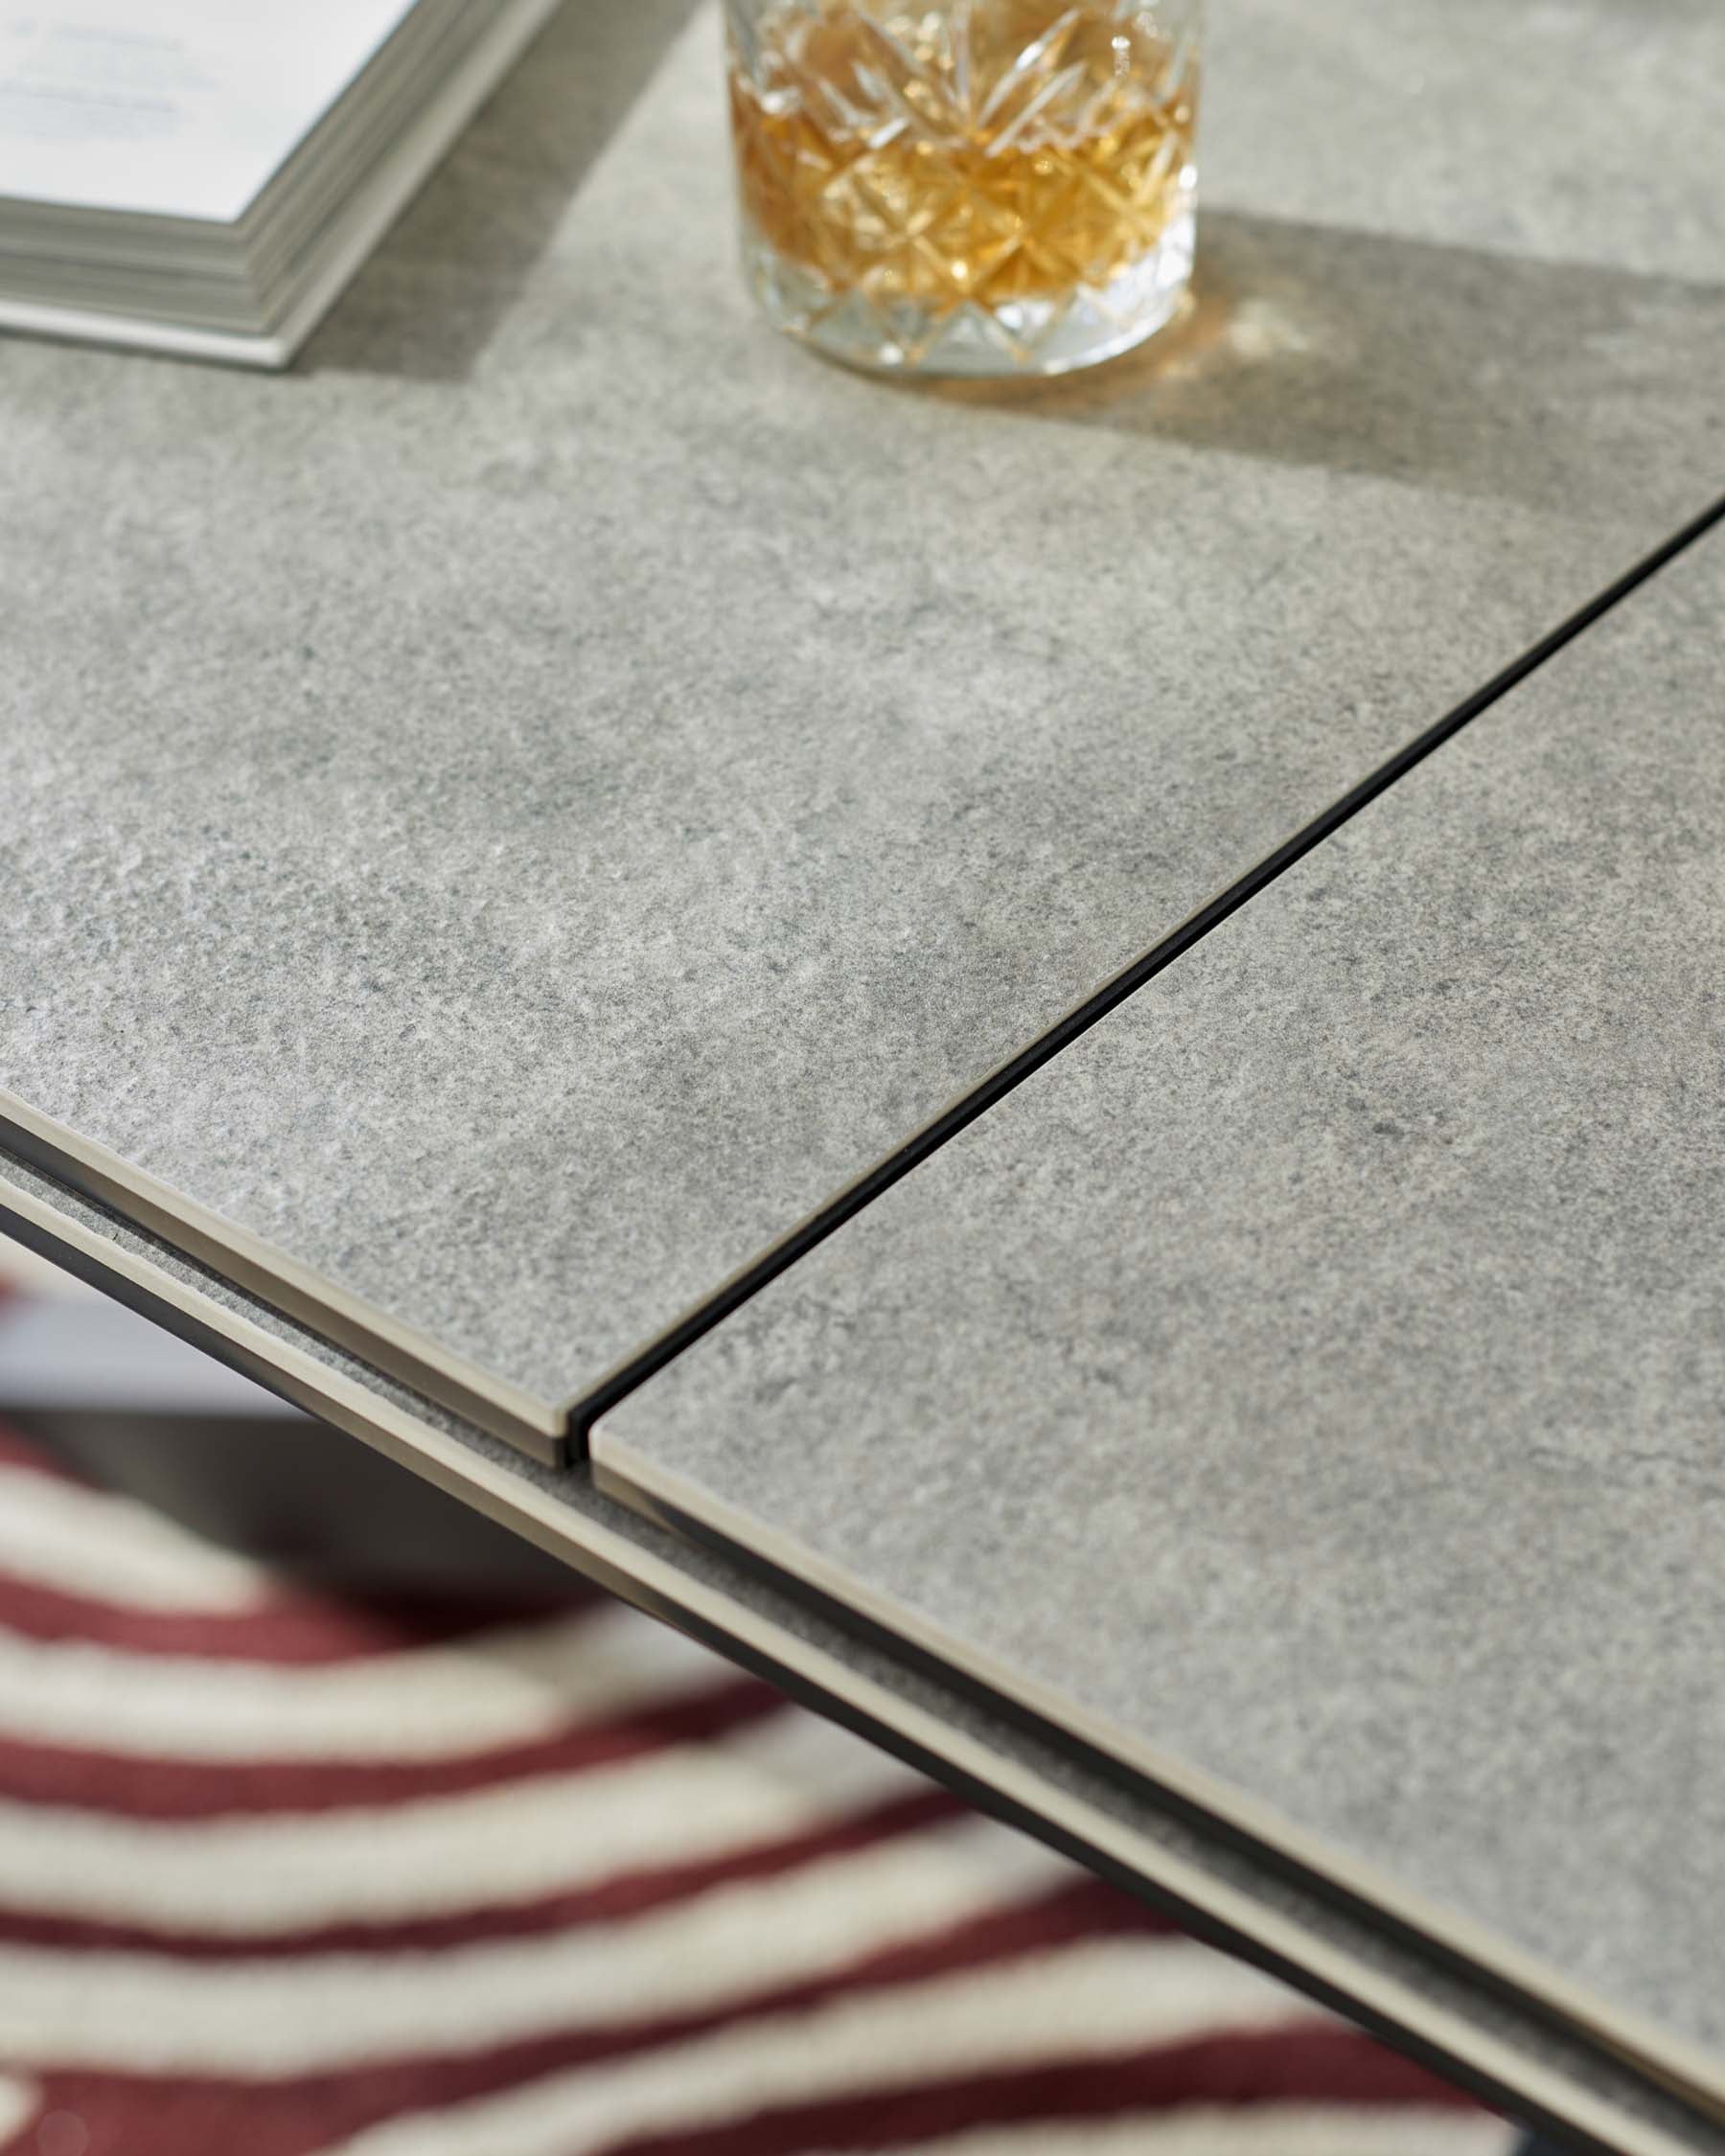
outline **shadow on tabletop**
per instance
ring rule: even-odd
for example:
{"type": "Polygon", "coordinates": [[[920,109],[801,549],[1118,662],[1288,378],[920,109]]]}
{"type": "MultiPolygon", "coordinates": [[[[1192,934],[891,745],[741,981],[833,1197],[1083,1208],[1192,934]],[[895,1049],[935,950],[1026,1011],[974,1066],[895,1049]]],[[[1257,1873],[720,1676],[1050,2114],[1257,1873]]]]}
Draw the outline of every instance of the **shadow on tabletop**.
{"type": "MultiPolygon", "coordinates": [[[[1725,337],[1725,284],[1698,306],[1696,286],[1666,279],[1210,208],[1201,212],[1196,294],[1183,317],[1142,348],[1093,371],[1048,381],[882,383],[883,388],[1266,461],[1372,476],[1538,510],[1606,515],[1640,496],[1649,412],[1691,408],[1694,380],[1725,337]]],[[[302,367],[435,381],[465,380],[527,282],[594,166],[696,11],[696,0],[631,0],[623,7],[569,0],[408,212],[309,347],[302,367]]],[[[761,322],[753,329],[766,365],[773,333],[761,322]]]]}
{"type": "Polygon", "coordinates": [[[1639,493],[1648,409],[1693,402],[1682,390],[1725,334],[1725,285],[1699,308],[1693,284],[1213,209],[1200,213],[1197,278],[1184,313],[1146,345],[1092,371],[1046,380],[901,385],[941,399],[1261,460],[1361,473],[1536,509],[1610,511],[1614,487],[1639,493]]]}
{"type": "Polygon", "coordinates": [[[624,0],[621,5],[567,0],[472,125],[313,338],[299,362],[301,370],[376,374],[438,382],[466,379],[549,243],[584,180],[650,82],[670,45],[695,12],[698,0],[624,0]]]}

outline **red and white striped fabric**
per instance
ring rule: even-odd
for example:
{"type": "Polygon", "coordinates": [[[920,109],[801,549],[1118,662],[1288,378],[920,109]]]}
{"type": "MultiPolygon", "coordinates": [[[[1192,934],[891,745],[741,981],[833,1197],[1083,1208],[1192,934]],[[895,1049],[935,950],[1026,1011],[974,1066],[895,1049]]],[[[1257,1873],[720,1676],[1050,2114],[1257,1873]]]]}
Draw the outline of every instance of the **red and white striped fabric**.
{"type": "Polygon", "coordinates": [[[509,1612],[371,1602],[301,1591],[55,1467],[14,1434],[0,1434],[0,2150],[7,2156],[791,2156],[863,2149],[944,2156],[1502,2156],[1510,2133],[1409,2065],[754,1684],[672,1633],[574,1585],[559,1607],[509,1612]]]}

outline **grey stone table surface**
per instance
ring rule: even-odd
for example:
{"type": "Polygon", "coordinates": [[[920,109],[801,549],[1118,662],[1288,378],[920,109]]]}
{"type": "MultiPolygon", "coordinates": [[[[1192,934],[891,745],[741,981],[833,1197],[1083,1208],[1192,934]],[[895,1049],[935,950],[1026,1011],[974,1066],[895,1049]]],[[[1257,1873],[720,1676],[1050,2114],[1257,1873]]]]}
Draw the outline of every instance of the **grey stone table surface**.
{"type": "Polygon", "coordinates": [[[1725,2096],[1725,536],[1712,534],[593,1428],[600,1482],[721,1533],[1238,1825],[1725,2096]]]}
{"type": "MultiPolygon", "coordinates": [[[[910,1663],[841,1618],[814,1609],[726,1550],[690,1545],[602,1494],[586,1463],[554,1472],[421,1397],[126,1222],[0,1152],[0,1232],[8,1232],[597,1580],[946,1782],[968,1799],[1170,1912],[1186,1929],[1362,2022],[1515,2118],[1551,2129],[1584,2156],[1722,2156],[1725,2120],[1635,2058],[1519,2001],[1362,1909],[1346,1904],[1148,1785],[1108,1771],[934,1668],[910,1663]]],[[[148,1466],[126,1455],[126,1486],[156,1502],[148,1466]]],[[[289,1456],[314,1426],[293,1417],[271,1450],[289,1456]]],[[[1278,2019],[1294,2003],[1263,1995],[1263,2010],[1278,2019]]],[[[201,1517],[223,1497],[198,1490],[193,1502],[201,1517]]],[[[314,1474],[324,1449],[311,1442],[303,1471],[314,1474]]]]}
{"type": "Polygon", "coordinates": [[[1035,395],[921,395],[817,366],[754,323],[734,279],[714,22],[654,1],[569,7],[285,381],[15,343],[0,350],[6,516],[0,519],[0,828],[10,909],[0,977],[0,1070],[13,1140],[493,1426],[540,1445],[736,1270],[1701,509],[1725,479],[1717,369],[1725,310],[1718,165],[1725,15],[1701,0],[1234,1],[1219,9],[1208,90],[1202,302],[1184,331],[1095,379],[1035,395]]]}

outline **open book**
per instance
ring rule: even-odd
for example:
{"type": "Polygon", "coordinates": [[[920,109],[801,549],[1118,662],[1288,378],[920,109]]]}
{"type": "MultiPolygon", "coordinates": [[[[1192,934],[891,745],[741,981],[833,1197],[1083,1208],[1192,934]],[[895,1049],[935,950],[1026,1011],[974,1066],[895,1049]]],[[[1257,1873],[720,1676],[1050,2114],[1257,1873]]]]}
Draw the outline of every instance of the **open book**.
{"type": "Polygon", "coordinates": [[[554,5],[556,0],[0,0],[0,326],[275,367],[285,365],[554,5]]]}

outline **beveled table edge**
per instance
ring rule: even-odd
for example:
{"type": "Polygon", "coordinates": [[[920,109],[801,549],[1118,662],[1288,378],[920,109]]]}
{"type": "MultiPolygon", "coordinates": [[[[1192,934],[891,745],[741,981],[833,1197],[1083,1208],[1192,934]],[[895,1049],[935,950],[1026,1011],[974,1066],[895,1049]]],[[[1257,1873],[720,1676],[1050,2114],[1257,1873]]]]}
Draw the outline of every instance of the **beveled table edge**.
{"type": "Polygon", "coordinates": [[[1216,1837],[1213,1867],[1203,1860],[1203,1836],[1056,1749],[1039,1744],[962,1692],[876,1658],[864,1642],[854,1657],[883,1673],[849,1666],[850,1641],[793,1603],[781,1602],[748,1571],[678,1543],[624,1509],[610,1521],[585,1467],[554,1478],[453,1432],[244,1314],[235,1291],[218,1281],[220,1299],[82,1219],[11,1176],[0,1155],[0,1228],[565,1562],[631,1604],[681,1630],[1103,1877],[1168,1910],[1198,1938],[1238,1956],[1413,2055],[1495,2107],[1608,2156],[1688,2156],[1725,2149],[1725,2123],[1638,2058],[1521,2013],[1501,1987],[1452,1982],[1450,1971],[1302,1891],[1300,1882],[1241,1859],[1236,1843],[1216,1837]],[[1199,1846],[1199,1856],[1164,1845],[1151,1828],[1199,1846]],[[1505,2035],[1520,2022],[1529,2041],[1505,2035]]]}
{"type": "Polygon", "coordinates": [[[446,1349],[427,1334],[392,1318],[382,1309],[98,1143],[93,1142],[0,1088],[0,1143],[33,1167],[182,1250],[229,1281],[548,1465],[561,1465],[565,1454],[567,1405],[545,1401],[446,1349]]]}
{"type": "Polygon", "coordinates": [[[1029,1717],[1033,1727],[1148,1783],[1178,1804],[1221,1824],[1363,1911],[1420,1938],[1488,1982],[1506,1983],[1534,2007],[1551,2012],[1615,2052],[1638,2061],[1725,2121],[1725,2061],[1572,1980],[1555,1965],[1396,1880],[1383,1869],[1315,1834],[1233,1782],[1156,1745],[1110,1717],[1083,1709],[1053,1686],[1035,1679],[869,1585],[852,1569],[827,1560],[611,1435],[601,1420],[589,1434],[589,1457],[596,1488],[677,1534],[714,1544],[795,1592],[812,1593],[822,1608],[859,1618],[874,1633],[982,1689],[991,1700],[1029,1717]]]}

